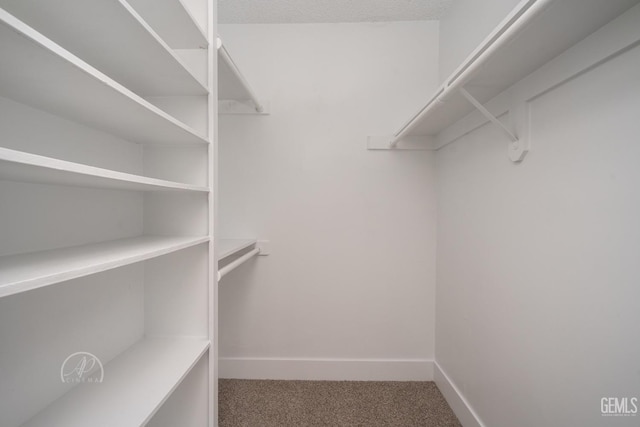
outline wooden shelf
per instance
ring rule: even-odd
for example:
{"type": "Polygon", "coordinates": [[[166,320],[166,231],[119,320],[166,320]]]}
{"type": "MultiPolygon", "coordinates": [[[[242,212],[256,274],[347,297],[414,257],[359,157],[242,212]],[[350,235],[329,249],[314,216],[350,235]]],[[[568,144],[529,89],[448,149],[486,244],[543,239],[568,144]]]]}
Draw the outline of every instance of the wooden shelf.
{"type": "Polygon", "coordinates": [[[133,238],[31,253],[0,257],[0,298],[49,285],[93,274],[160,256],[209,241],[209,237],[167,237],[144,236],[133,238]]]}
{"type": "Polygon", "coordinates": [[[207,340],[181,338],[146,338],[133,346],[104,366],[104,381],[99,384],[79,384],[22,426],[27,427],[52,426],[79,427],[142,426],[148,422],[159,408],[172,393],[209,348],[210,344],[207,340]]]}
{"type": "Polygon", "coordinates": [[[0,95],[85,125],[99,129],[134,142],[152,144],[207,144],[208,140],[190,128],[151,104],[26,25],[0,8],[0,51],[5,58],[12,58],[0,67],[0,95]]]}
{"type": "Polygon", "coordinates": [[[218,252],[218,259],[221,260],[234,255],[256,244],[258,240],[252,239],[219,239],[217,248],[218,252]]]}
{"type": "Polygon", "coordinates": [[[475,109],[458,91],[463,86],[482,104],[493,98],[637,3],[637,0],[611,0],[604,2],[600,0],[522,0],[514,10],[482,43],[445,82],[427,104],[394,135],[398,136],[405,131],[405,136],[435,136],[475,109]]]}
{"type": "Polygon", "coordinates": [[[0,179],[11,181],[87,187],[133,191],[185,191],[208,192],[206,187],[178,183],[120,172],[46,157],[0,147],[0,179]]]}
{"type": "Polygon", "coordinates": [[[0,4],[10,13],[45,36],[134,92],[143,96],[198,95],[207,95],[208,91],[205,84],[197,79],[165,42],[161,39],[130,5],[124,1],[95,1],[59,0],[52,2],[44,2],[37,0],[26,0],[16,1],[0,0],[0,4]]]}
{"type": "Polygon", "coordinates": [[[181,0],[129,0],[129,3],[135,8],[166,42],[170,46],[175,49],[186,49],[205,48],[208,46],[207,37],[204,31],[181,0]]]}

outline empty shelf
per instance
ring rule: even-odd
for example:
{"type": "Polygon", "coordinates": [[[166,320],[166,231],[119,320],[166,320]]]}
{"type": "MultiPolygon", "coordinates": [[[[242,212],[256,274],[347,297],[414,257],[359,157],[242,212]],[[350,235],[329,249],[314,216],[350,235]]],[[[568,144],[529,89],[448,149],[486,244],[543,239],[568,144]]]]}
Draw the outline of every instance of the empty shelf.
{"type": "Polygon", "coordinates": [[[178,183],[115,171],[41,156],[0,147],[0,179],[10,181],[64,185],[135,191],[188,191],[207,192],[208,188],[199,186],[178,183]]]}
{"type": "Polygon", "coordinates": [[[252,239],[219,239],[217,248],[218,252],[218,259],[221,260],[225,258],[229,257],[242,251],[256,244],[258,240],[252,239]]]}
{"type": "Polygon", "coordinates": [[[204,84],[193,75],[171,49],[151,28],[126,1],[110,0],[58,0],[51,2],[43,2],[39,0],[0,0],[0,4],[7,11],[57,44],[63,46],[73,54],[139,95],[148,96],[193,95],[206,95],[208,91],[204,84]]]}
{"type": "Polygon", "coordinates": [[[465,87],[479,102],[484,103],[496,96],[634,5],[638,0],[612,0],[604,2],[600,0],[524,0],[484,41],[445,82],[427,104],[394,135],[396,140],[406,136],[434,136],[474,110],[473,106],[460,94],[459,89],[465,87]]]}
{"type": "Polygon", "coordinates": [[[208,44],[206,34],[194,18],[188,9],[181,0],[129,0],[129,2],[145,19],[151,26],[169,46],[175,49],[183,49],[206,48],[208,44]]]}
{"type": "Polygon", "coordinates": [[[49,285],[93,274],[160,256],[209,241],[209,237],[166,237],[144,236],[139,237],[37,252],[0,257],[0,297],[7,296],[49,285]]]}
{"type": "Polygon", "coordinates": [[[93,127],[134,142],[168,144],[207,144],[208,140],[190,128],[151,104],[29,27],[0,8],[0,56],[12,59],[3,63],[0,72],[0,95],[88,126],[93,127]]]}
{"type": "Polygon", "coordinates": [[[244,77],[219,38],[218,39],[218,100],[251,101],[257,112],[263,112],[263,106],[244,77]]]}
{"type": "Polygon", "coordinates": [[[204,340],[179,338],[146,338],[136,344],[104,366],[104,378],[101,384],[79,384],[22,426],[29,427],[48,426],[82,427],[139,426],[145,425],[191,370],[209,348],[209,341],[204,340]]]}

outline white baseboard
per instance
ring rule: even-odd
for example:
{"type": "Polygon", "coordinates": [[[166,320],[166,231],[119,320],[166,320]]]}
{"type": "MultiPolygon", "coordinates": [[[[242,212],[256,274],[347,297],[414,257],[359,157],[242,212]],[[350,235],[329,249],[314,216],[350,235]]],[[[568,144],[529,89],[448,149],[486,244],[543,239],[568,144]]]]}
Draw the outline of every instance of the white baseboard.
{"type": "Polygon", "coordinates": [[[248,379],[308,380],[338,380],[361,381],[433,381],[434,361],[425,359],[305,359],[283,358],[230,358],[220,357],[219,362],[219,378],[248,379]]]}
{"type": "Polygon", "coordinates": [[[453,411],[461,423],[465,427],[486,427],[464,397],[464,396],[439,365],[438,363],[434,361],[434,380],[438,388],[453,411]]]}

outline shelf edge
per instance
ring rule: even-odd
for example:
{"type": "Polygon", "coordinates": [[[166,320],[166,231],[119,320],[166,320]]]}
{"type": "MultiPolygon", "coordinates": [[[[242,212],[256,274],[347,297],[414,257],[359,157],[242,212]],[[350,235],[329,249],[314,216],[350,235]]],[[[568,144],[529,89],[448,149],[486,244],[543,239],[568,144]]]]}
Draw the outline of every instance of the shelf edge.
{"type": "MultiPolygon", "coordinates": [[[[116,259],[96,263],[77,268],[70,268],[64,271],[51,273],[49,274],[17,281],[5,283],[0,286],[0,298],[5,297],[71,280],[80,278],[155,258],[205,243],[210,240],[208,236],[188,239],[186,237],[184,242],[153,250],[148,250],[144,252],[116,259]]],[[[52,250],[35,252],[19,255],[10,255],[2,258],[8,259],[11,258],[36,254],[51,253],[58,250],[54,249],[52,250]]],[[[68,248],[63,248],[59,250],[68,250],[93,245],[81,245],[68,248]]],[[[118,242],[120,240],[116,240],[108,243],[118,242]]],[[[119,239],[124,241],[129,239],[119,239]]]]}

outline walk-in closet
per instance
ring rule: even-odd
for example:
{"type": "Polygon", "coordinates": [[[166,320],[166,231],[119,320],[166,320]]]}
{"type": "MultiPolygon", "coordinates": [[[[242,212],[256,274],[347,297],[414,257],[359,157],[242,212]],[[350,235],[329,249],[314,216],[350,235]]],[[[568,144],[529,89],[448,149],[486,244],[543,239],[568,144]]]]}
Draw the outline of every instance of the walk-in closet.
{"type": "Polygon", "coordinates": [[[437,427],[632,427],[640,426],[640,143],[640,1],[634,0],[0,0],[0,427],[236,427],[360,426],[437,427]]]}

